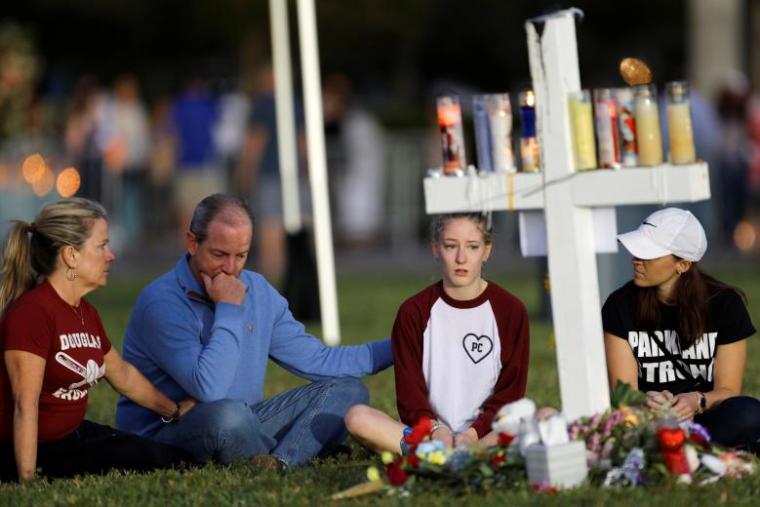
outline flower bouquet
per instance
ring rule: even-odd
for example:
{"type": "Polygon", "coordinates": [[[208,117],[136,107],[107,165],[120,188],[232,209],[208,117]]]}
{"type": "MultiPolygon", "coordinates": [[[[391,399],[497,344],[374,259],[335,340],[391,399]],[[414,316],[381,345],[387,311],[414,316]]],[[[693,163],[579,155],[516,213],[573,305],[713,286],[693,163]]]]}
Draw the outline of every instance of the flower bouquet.
{"type": "Polygon", "coordinates": [[[481,491],[493,488],[524,484],[527,478],[534,490],[554,492],[558,488],[579,484],[586,476],[586,466],[590,484],[603,487],[629,487],[654,484],[670,478],[680,482],[707,484],[725,477],[739,478],[754,473],[757,458],[748,452],[727,450],[713,444],[705,428],[693,422],[679,422],[669,411],[655,412],[644,407],[645,396],[626,384],[618,384],[613,394],[611,408],[605,412],[566,423],[562,415],[556,412],[548,417],[537,418],[535,404],[530,400],[524,399],[505,405],[494,419],[493,428],[499,435],[498,445],[488,447],[476,444],[455,449],[447,448],[442,442],[431,439],[432,420],[422,418],[404,438],[409,450],[401,456],[383,452],[382,459],[384,475],[378,466],[368,468],[368,482],[334,495],[334,500],[380,491],[406,494],[426,482],[434,482],[436,488],[448,487],[461,492],[481,491]],[[535,470],[536,455],[543,461],[539,467],[543,471],[559,470],[566,473],[572,467],[570,484],[551,477],[547,480],[532,480],[531,467],[535,470]],[[585,461],[580,463],[565,450],[582,452],[585,446],[585,461]]]}
{"type": "Polygon", "coordinates": [[[496,487],[503,487],[524,480],[524,461],[517,447],[509,447],[513,439],[505,435],[501,436],[498,445],[487,447],[475,444],[454,449],[446,448],[443,442],[431,439],[432,421],[428,418],[422,418],[404,438],[409,450],[403,455],[396,455],[386,452],[381,455],[384,475],[377,466],[371,466],[367,472],[368,482],[333,495],[332,499],[343,499],[383,490],[392,493],[406,494],[414,487],[419,487],[423,482],[434,481],[437,487],[446,486],[463,491],[481,491],[496,487]]]}
{"type": "Polygon", "coordinates": [[[657,412],[644,407],[645,395],[620,382],[612,395],[612,408],[604,413],[578,419],[569,425],[570,438],[585,440],[591,483],[605,486],[631,486],[651,484],[673,477],[682,483],[696,481],[701,484],[713,482],[723,477],[740,477],[754,473],[756,458],[749,452],[728,450],[712,443],[707,429],[692,421],[679,422],[668,409],[657,412]]]}

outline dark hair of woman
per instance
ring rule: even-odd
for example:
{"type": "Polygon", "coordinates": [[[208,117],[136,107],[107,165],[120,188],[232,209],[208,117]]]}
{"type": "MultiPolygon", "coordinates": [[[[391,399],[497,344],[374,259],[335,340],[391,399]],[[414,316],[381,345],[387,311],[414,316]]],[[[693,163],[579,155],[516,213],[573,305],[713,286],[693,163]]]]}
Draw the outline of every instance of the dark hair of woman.
{"type": "MultiPolygon", "coordinates": [[[[675,284],[671,300],[665,303],[675,306],[678,312],[678,333],[681,350],[686,350],[696,343],[708,327],[707,316],[708,301],[716,294],[725,290],[732,290],[738,292],[746,304],[747,300],[743,291],[724,283],[701,271],[696,263],[692,263],[691,268],[681,274],[675,284]]],[[[655,329],[660,319],[660,302],[658,298],[658,287],[638,288],[637,310],[639,323],[647,330],[655,329]]],[[[679,256],[673,256],[679,261],[679,256]]]]}

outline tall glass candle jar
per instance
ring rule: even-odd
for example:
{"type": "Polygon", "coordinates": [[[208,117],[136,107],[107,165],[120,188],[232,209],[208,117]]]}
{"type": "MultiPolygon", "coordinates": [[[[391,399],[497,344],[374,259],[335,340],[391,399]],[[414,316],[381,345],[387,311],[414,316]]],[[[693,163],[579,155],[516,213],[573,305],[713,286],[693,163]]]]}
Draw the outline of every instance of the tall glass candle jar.
{"type": "Polygon", "coordinates": [[[668,128],[670,151],[670,162],[675,165],[688,164],[693,163],[696,158],[692,126],[688,83],[681,81],[666,83],[668,128]]]}
{"type": "Polygon", "coordinates": [[[475,121],[476,144],[478,155],[478,168],[482,171],[515,172],[515,166],[512,145],[512,116],[509,95],[504,93],[473,96],[473,108],[475,121]]]}
{"type": "Polygon", "coordinates": [[[615,97],[618,107],[618,122],[620,138],[620,148],[622,165],[626,167],[634,167],[638,165],[638,150],[636,128],[634,110],[634,98],[632,89],[628,87],[623,88],[619,88],[615,90],[615,97]]]}
{"type": "Polygon", "coordinates": [[[594,119],[592,109],[591,95],[589,90],[583,90],[576,92],[571,92],[568,97],[569,109],[574,151],[575,165],[576,170],[584,170],[595,169],[597,165],[596,152],[594,136],[594,119]]]}
{"type": "Polygon", "coordinates": [[[638,147],[639,165],[644,166],[653,166],[663,164],[663,154],[656,86],[652,84],[634,86],[635,104],[635,113],[638,147]]]}
{"type": "Polygon", "coordinates": [[[614,94],[614,90],[607,88],[603,89],[597,89],[593,91],[596,135],[597,139],[598,159],[598,166],[604,168],[620,168],[621,162],[618,129],[618,109],[614,94]]]}
{"type": "Polygon", "coordinates": [[[522,130],[520,140],[521,172],[535,172],[539,171],[541,166],[540,153],[540,147],[538,142],[536,126],[536,111],[535,96],[533,90],[527,90],[519,94],[518,98],[520,107],[522,130]]]}
{"type": "Polygon", "coordinates": [[[493,162],[495,171],[500,172],[515,172],[514,156],[512,146],[512,116],[509,95],[505,93],[487,95],[487,100],[490,130],[493,162]]]}
{"type": "Polygon", "coordinates": [[[464,138],[462,123],[461,105],[458,97],[454,96],[442,96],[437,98],[437,107],[438,123],[441,136],[443,160],[443,171],[445,175],[450,176],[463,174],[466,164],[464,138]]]}
{"type": "Polygon", "coordinates": [[[491,138],[491,129],[489,119],[487,100],[486,99],[487,95],[473,95],[473,113],[475,129],[475,134],[477,158],[477,167],[480,172],[494,172],[493,155],[493,150],[491,138]]]}

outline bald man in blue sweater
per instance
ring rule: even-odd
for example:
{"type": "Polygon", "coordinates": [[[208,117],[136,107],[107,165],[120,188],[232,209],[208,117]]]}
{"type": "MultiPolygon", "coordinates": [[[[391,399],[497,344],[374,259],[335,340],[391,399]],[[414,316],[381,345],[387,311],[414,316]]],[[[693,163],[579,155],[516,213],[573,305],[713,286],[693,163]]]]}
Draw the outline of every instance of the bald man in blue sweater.
{"type": "Polygon", "coordinates": [[[269,454],[285,466],[300,466],[346,437],[343,417],[352,405],[368,402],[368,391],[359,378],[380,371],[393,363],[389,339],[353,346],[329,347],[305,332],[304,326],[292,317],[286,300],[259,274],[244,269],[253,233],[251,212],[245,202],[229,195],[215,194],[203,199],[195,210],[187,237],[188,251],[171,270],[144,288],[133,308],[124,341],[124,358],[136,367],[162,392],[177,401],[190,398],[198,403],[180,418],[163,419],[122,397],[118,404],[116,419],[117,428],[187,449],[199,463],[211,460],[223,463],[269,454]],[[292,373],[313,382],[263,400],[263,385],[269,357],[292,373]]]}

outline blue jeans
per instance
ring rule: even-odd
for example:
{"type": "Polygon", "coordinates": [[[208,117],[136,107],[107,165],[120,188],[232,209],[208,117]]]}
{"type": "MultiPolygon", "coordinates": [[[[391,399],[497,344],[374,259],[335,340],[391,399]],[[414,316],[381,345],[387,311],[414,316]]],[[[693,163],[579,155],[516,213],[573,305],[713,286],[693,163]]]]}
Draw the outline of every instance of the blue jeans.
{"type": "Polygon", "coordinates": [[[343,420],[348,409],[354,405],[368,403],[368,392],[361,380],[354,378],[336,378],[311,383],[280,394],[250,406],[243,401],[226,399],[207,403],[200,403],[178,421],[164,425],[148,437],[185,449],[199,462],[214,461],[225,464],[263,454],[270,454],[288,466],[299,466],[308,462],[322,451],[339,444],[348,435],[343,420]]]}
{"type": "Polygon", "coordinates": [[[706,427],[713,441],[726,447],[740,447],[756,453],[760,453],[760,400],[746,396],[737,396],[726,399],[716,407],[695,417],[694,421],[706,427]]]}

